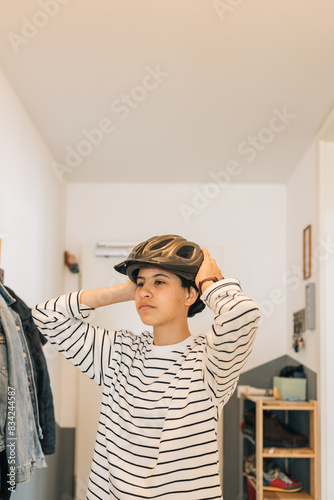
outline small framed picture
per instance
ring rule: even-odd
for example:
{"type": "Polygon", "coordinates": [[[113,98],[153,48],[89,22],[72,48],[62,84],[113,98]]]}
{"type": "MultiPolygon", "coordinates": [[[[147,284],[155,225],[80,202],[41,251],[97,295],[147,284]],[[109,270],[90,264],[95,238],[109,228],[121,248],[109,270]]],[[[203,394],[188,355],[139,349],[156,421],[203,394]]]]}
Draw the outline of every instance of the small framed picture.
{"type": "Polygon", "coordinates": [[[307,279],[311,277],[312,270],[311,265],[311,248],[312,240],[311,242],[312,233],[311,224],[304,229],[303,234],[303,279],[307,279]]]}

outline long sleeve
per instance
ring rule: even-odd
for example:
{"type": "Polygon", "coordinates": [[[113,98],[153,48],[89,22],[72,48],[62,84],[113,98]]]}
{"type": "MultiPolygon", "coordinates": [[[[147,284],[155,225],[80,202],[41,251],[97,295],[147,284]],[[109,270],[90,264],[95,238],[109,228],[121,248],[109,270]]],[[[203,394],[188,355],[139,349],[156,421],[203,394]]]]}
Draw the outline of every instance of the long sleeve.
{"type": "Polygon", "coordinates": [[[259,310],[255,302],[244,294],[237,279],[224,279],[212,285],[204,292],[201,298],[213,311],[215,315],[214,322],[206,337],[206,344],[204,377],[215,404],[225,404],[235,390],[241,370],[252,351],[258,322],[260,318],[259,310]]]}
{"type": "Polygon", "coordinates": [[[84,373],[92,379],[99,385],[103,384],[104,375],[109,366],[111,355],[112,345],[114,340],[115,332],[106,330],[102,328],[90,325],[85,321],[94,309],[80,303],[80,298],[82,291],[78,291],[49,300],[34,307],[32,311],[32,315],[35,323],[38,328],[56,348],[61,353],[84,373]]]}

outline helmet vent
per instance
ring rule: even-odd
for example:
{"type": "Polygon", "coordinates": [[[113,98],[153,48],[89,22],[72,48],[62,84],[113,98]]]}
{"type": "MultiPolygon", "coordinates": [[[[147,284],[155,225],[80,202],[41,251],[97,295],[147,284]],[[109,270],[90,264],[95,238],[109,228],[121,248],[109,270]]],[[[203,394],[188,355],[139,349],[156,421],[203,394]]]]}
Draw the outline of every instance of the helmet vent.
{"type": "Polygon", "coordinates": [[[190,259],[192,256],[194,252],[194,247],[187,245],[185,245],[179,249],[176,253],[179,256],[186,259],[190,259]]]}
{"type": "Polygon", "coordinates": [[[197,273],[203,261],[203,253],[200,247],[196,243],[189,241],[182,237],[174,234],[169,234],[161,236],[155,236],[144,242],[138,244],[131,252],[126,260],[114,267],[118,271],[128,276],[134,283],[136,279],[136,272],[139,268],[145,266],[158,267],[169,270],[168,269],[185,278],[194,281],[197,273]]]}
{"type": "Polygon", "coordinates": [[[147,244],[147,242],[143,242],[145,243],[138,244],[133,250],[132,253],[137,252],[139,252],[143,250],[147,244]]]}
{"type": "Polygon", "coordinates": [[[167,245],[172,241],[174,240],[172,239],[166,239],[164,240],[159,242],[155,245],[151,247],[151,250],[156,250],[166,246],[167,245]]]}

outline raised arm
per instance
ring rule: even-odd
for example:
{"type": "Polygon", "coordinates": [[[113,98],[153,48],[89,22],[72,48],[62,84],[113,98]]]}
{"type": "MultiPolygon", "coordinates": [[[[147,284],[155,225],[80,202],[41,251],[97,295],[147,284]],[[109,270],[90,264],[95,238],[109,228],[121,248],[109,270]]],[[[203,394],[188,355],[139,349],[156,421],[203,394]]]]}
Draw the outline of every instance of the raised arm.
{"type": "Polygon", "coordinates": [[[116,286],[92,290],[75,292],[49,300],[34,307],[32,311],[34,322],[41,332],[65,357],[99,385],[103,385],[103,380],[112,355],[112,347],[114,342],[115,332],[90,325],[86,321],[94,308],[131,300],[135,286],[131,281],[116,286]]]}
{"type": "Polygon", "coordinates": [[[204,362],[204,375],[207,387],[215,404],[225,404],[236,388],[240,373],[252,350],[258,323],[260,316],[258,307],[255,302],[244,294],[237,279],[224,279],[219,268],[206,249],[203,249],[204,260],[196,278],[196,284],[208,277],[217,277],[219,282],[207,281],[203,284],[202,300],[214,311],[214,322],[206,337],[206,354],[204,362]]]}
{"type": "Polygon", "coordinates": [[[127,301],[134,300],[136,285],[131,281],[129,280],[124,283],[109,287],[102,288],[85,291],[82,292],[80,299],[80,303],[91,307],[96,308],[113,304],[127,301]]]}

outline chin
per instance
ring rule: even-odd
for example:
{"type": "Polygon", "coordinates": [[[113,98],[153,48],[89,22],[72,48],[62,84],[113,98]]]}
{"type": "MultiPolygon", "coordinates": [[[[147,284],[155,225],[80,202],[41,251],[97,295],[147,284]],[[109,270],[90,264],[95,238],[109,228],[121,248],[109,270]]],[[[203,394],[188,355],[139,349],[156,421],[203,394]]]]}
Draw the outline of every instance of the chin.
{"type": "Polygon", "coordinates": [[[151,321],[143,315],[139,314],[139,316],[141,320],[141,322],[145,325],[150,326],[154,326],[152,322],[153,321],[151,321]]]}
{"type": "Polygon", "coordinates": [[[142,323],[145,325],[150,326],[154,326],[154,324],[148,320],[141,319],[142,323]]]}

